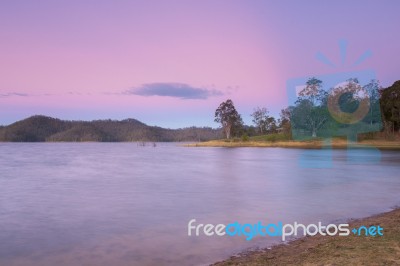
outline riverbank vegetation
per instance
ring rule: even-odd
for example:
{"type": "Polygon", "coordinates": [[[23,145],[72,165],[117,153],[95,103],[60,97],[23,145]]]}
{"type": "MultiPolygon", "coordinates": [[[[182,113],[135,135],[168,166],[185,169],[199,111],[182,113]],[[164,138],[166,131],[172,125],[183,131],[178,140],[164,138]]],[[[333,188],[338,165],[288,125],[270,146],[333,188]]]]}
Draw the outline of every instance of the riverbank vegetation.
{"type": "Polygon", "coordinates": [[[387,88],[382,88],[377,80],[371,80],[368,84],[361,86],[357,78],[351,78],[338,87],[332,88],[328,90],[324,89],[322,81],[315,78],[310,78],[302,90],[298,92],[295,100],[291,106],[281,110],[279,118],[277,119],[269,115],[268,109],[264,107],[256,107],[251,115],[253,125],[244,125],[241,115],[236,111],[233,101],[229,99],[218,107],[215,114],[215,121],[220,123],[222,129],[225,133],[226,140],[214,141],[197,145],[201,146],[280,146],[284,145],[295,146],[310,146],[309,141],[316,142],[320,139],[343,138],[353,142],[362,141],[380,141],[382,146],[387,146],[386,143],[400,140],[400,81],[396,81],[393,85],[387,88]],[[296,143],[292,141],[307,141],[302,144],[296,143]],[[225,109],[230,111],[220,111],[225,109]]]}

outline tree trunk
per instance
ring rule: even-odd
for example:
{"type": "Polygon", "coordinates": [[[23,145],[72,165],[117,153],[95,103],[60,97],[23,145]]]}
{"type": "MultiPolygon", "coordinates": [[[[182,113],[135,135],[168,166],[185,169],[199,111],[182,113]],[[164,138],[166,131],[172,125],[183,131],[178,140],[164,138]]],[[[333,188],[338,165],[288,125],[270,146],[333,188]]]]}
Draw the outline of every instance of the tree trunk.
{"type": "Polygon", "coordinates": [[[315,138],[317,137],[316,132],[316,131],[314,128],[312,131],[312,137],[315,138]]]}
{"type": "Polygon", "coordinates": [[[227,140],[228,139],[230,139],[231,127],[232,126],[228,125],[225,127],[225,132],[227,140]]]}

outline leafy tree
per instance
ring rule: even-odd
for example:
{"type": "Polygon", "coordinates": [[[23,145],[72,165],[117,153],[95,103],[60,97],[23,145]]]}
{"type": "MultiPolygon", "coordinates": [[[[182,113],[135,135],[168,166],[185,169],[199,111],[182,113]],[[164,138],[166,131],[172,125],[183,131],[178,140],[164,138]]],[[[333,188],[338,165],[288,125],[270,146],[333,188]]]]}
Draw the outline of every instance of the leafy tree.
{"type": "Polygon", "coordinates": [[[262,134],[267,131],[268,123],[269,122],[270,122],[268,114],[269,113],[267,109],[268,108],[262,107],[264,108],[256,107],[251,115],[253,118],[253,120],[252,120],[255,125],[259,130],[260,133],[262,134]]]}
{"type": "Polygon", "coordinates": [[[382,88],[378,80],[373,79],[366,85],[363,88],[368,94],[370,102],[370,107],[368,117],[366,118],[366,122],[369,122],[371,125],[380,121],[381,120],[380,113],[380,105],[379,101],[380,97],[380,92],[382,88]]]}
{"type": "Polygon", "coordinates": [[[215,117],[214,121],[221,124],[222,127],[227,139],[231,137],[232,133],[238,133],[241,129],[243,127],[243,123],[242,119],[240,115],[235,108],[234,104],[233,104],[232,100],[228,99],[227,101],[221,103],[215,112],[215,117]]]}
{"type": "Polygon", "coordinates": [[[245,134],[250,137],[252,136],[256,136],[257,135],[256,130],[256,128],[254,126],[250,125],[251,126],[245,125],[243,125],[243,134],[245,134]]]}
{"type": "Polygon", "coordinates": [[[400,130],[400,81],[396,81],[393,85],[381,91],[381,108],[385,123],[391,125],[393,131],[396,130],[400,130]]]}
{"type": "Polygon", "coordinates": [[[317,131],[323,127],[329,117],[326,106],[328,93],[322,89],[322,81],[317,79],[313,77],[308,80],[304,89],[302,89],[299,93],[298,99],[295,106],[291,111],[292,117],[291,121],[293,126],[297,129],[311,132],[312,138],[317,137],[317,131]]]}
{"type": "Polygon", "coordinates": [[[233,125],[231,129],[231,136],[239,137],[243,135],[245,133],[245,129],[243,121],[241,117],[242,116],[239,116],[239,120],[235,123],[233,125]]]}
{"type": "Polygon", "coordinates": [[[292,108],[288,107],[286,108],[281,110],[280,114],[280,118],[278,120],[278,126],[282,131],[284,134],[290,136],[291,134],[291,128],[290,119],[291,113],[290,115],[291,109],[292,108]]]}
{"type": "Polygon", "coordinates": [[[277,129],[276,119],[273,117],[268,117],[267,120],[267,132],[270,133],[276,133],[277,129]]]}

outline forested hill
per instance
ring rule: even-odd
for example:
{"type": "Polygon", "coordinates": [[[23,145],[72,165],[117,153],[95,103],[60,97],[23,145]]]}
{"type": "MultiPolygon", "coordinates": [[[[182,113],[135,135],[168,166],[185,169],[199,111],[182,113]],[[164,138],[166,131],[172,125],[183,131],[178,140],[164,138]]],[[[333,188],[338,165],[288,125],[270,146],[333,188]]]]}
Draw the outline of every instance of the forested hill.
{"type": "Polygon", "coordinates": [[[110,142],[149,141],[163,141],[167,142],[176,141],[201,141],[221,138],[222,134],[219,129],[193,127],[180,129],[167,129],[153,126],[149,126],[135,119],[128,119],[120,121],[114,120],[77,121],[66,121],[54,118],[44,116],[36,115],[9,125],[0,127],[0,141],[5,142],[24,142],[69,141],[73,142],[86,141],[110,142]]]}

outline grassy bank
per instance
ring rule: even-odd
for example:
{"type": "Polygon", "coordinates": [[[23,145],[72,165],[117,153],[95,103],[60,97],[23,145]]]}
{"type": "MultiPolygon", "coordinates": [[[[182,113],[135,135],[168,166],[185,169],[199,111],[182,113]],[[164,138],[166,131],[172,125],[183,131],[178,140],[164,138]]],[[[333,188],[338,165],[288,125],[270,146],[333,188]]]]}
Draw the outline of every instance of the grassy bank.
{"type": "MultiPolygon", "coordinates": [[[[194,147],[273,147],[292,148],[313,149],[317,149],[322,148],[324,144],[323,140],[318,139],[314,140],[298,141],[290,140],[278,134],[271,135],[259,136],[252,137],[248,139],[216,140],[188,144],[185,146],[194,147]]],[[[381,139],[383,140],[362,140],[353,145],[352,147],[358,147],[362,148],[364,144],[365,145],[372,146],[381,149],[387,149],[400,150],[400,141],[395,141],[387,140],[381,139]]],[[[346,139],[341,138],[337,138],[332,140],[332,148],[340,149],[344,149],[348,147],[348,143],[346,139]]]]}
{"type": "Polygon", "coordinates": [[[350,228],[365,226],[379,225],[384,228],[384,236],[356,236],[352,234],[346,237],[340,236],[335,236],[331,237],[323,236],[306,237],[291,242],[287,245],[282,244],[265,250],[252,252],[233,257],[225,261],[215,263],[216,266],[237,265],[324,265],[400,265],[400,208],[390,212],[350,222],[350,228]]]}

